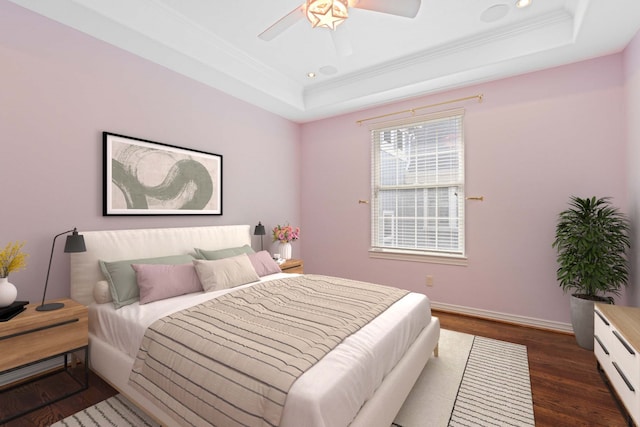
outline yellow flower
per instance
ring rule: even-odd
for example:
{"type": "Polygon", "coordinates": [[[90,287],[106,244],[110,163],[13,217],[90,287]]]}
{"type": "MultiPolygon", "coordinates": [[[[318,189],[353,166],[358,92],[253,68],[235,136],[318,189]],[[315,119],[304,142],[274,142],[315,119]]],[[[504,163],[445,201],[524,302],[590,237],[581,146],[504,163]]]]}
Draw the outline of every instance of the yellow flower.
{"type": "Polygon", "coordinates": [[[17,271],[26,268],[26,259],[29,255],[21,251],[25,243],[23,242],[9,242],[0,253],[0,278],[4,278],[8,276],[10,272],[17,271]]]}

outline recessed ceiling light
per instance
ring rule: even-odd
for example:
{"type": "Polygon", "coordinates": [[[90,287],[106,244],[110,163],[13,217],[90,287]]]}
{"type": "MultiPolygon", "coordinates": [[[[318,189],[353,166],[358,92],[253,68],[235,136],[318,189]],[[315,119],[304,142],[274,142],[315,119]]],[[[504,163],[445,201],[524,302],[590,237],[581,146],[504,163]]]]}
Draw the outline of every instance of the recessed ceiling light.
{"type": "Polygon", "coordinates": [[[316,73],[314,72],[308,72],[307,75],[307,77],[311,78],[315,78],[316,77],[316,73]]]}
{"type": "Polygon", "coordinates": [[[533,0],[517,0],[515,5],[519,8],[524,8],[531,5],[532,1],[533,0]]]}
{"type": "Polygon", "coordinates": [[[335,67],[331,66],[324,66],[319,69],[319,70],[322,74],[327,75],[331,75],[336,74],[338,70],[335,67]]]}
{"type": "Polygon", "coordinates": [[[483,22],[488,23],[495,22],[503,18],[508,14],[510,9],[508,5],[504,4],[496,4],[483,11],[480,18],[483,22]]]}

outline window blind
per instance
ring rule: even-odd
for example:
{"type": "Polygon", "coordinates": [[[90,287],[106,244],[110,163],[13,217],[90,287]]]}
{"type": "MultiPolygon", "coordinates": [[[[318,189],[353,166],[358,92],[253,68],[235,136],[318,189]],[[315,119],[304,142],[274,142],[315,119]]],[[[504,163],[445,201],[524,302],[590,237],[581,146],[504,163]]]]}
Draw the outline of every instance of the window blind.
{"type": "Polygon", "coordinates": [[[463,110],[459,109],[402,121],[371,129],[372,145],[372,249],[382,251],[402,251],[460,256],[464,254],[464,169],[463,110]]]}

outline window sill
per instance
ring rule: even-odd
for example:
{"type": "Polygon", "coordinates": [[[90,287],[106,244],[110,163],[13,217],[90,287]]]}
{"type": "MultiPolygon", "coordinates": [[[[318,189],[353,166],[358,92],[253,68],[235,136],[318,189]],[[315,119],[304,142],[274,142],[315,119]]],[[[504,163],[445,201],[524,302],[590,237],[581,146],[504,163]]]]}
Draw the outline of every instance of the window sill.
{"type": "Polygon", "coordinates": [[[467,258],[463,256],[431,254],[419,254],[410,252],[383,250],[379,250],[369,249],[369,257],[376,259],[383,259],[407,261],[439,264],[463,266],[467,266],[467,258]]]}

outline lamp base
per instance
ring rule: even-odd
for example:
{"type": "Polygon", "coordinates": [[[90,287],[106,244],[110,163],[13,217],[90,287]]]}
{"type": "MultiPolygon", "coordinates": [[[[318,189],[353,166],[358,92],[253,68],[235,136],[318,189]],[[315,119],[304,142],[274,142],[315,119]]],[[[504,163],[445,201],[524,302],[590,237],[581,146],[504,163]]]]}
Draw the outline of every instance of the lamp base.
{"type": "Polygon", "coordinates": [[[64,307],[64,303],[49,303],[47,304],[43,304],[37,307],[36,306],[36,311],[51,311],[59,309],[64,307]]]}

